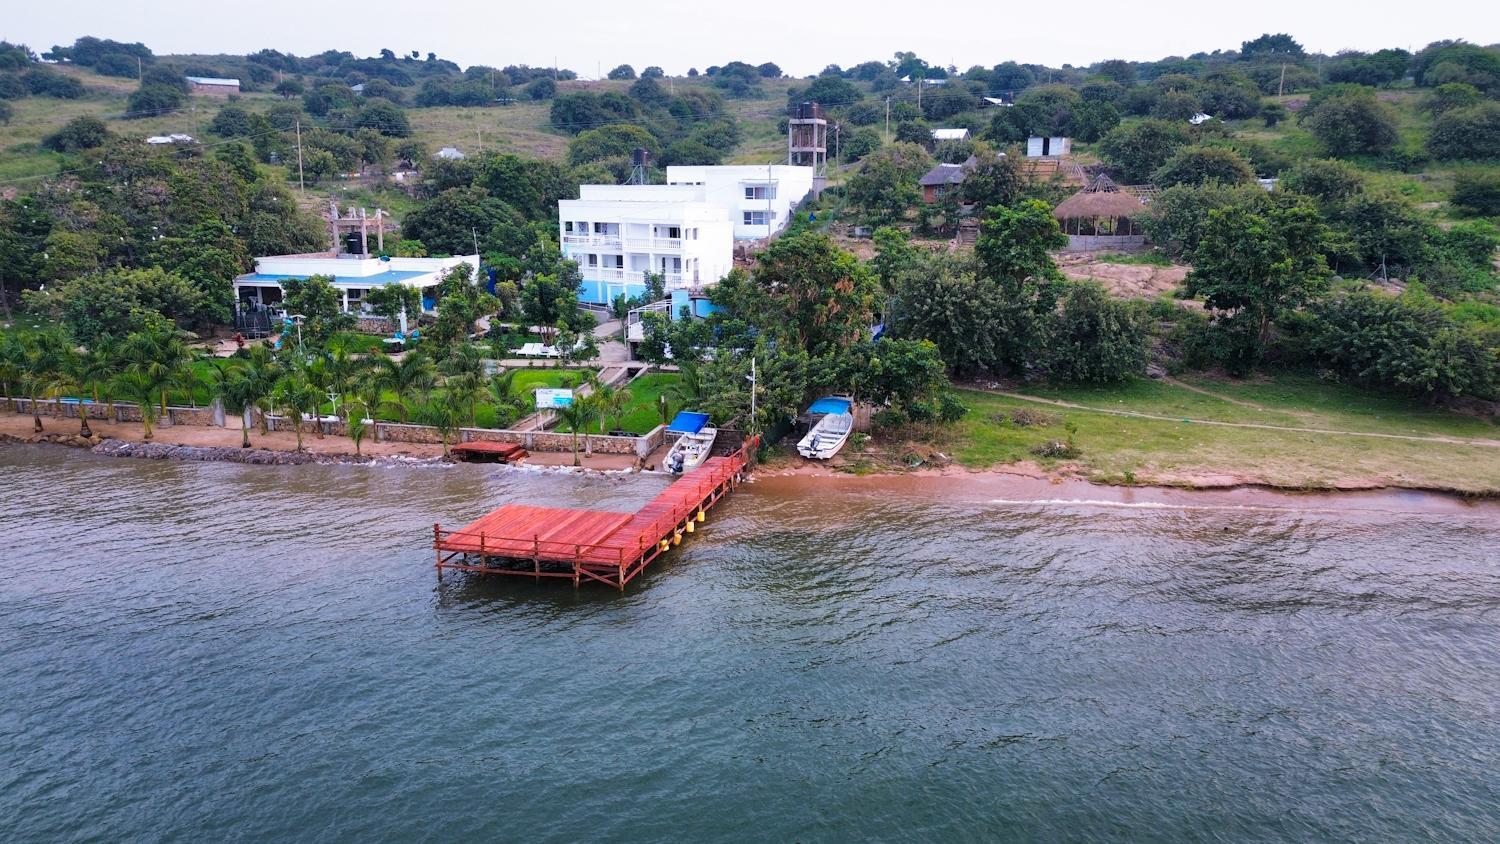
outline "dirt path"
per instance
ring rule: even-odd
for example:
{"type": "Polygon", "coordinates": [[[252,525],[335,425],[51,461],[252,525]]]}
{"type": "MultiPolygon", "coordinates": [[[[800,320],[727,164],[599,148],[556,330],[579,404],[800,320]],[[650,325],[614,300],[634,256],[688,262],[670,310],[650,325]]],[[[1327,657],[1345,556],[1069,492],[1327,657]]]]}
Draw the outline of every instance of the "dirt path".
{"type": "Polygon", "coordinates": [[[1307,433],[1342,436],[1351,436],[1442,444],[1463,445],[1500,448],[1500,440],[1365,432],[1312,427],[1281,426],[1259,423],[1230,422],[1153,414],[1135,411],[1100,408],[1001,390],[980,390],[995,395],[1073,410],[1170,422],[1180,422],[1210,426],[1295,433],[1307,433]]]}
{"type": "Polygon", "coordinates": [[[1233,398],[1215,393],[1207,389],[1195,386],[1166,376],[1162,381],[1185,390],[1239,406],[1263,412],[1286,412],[1290,415],[1297,415],[1296,411],[1274,411],[1264,406],[1247,401],[1233,398]]]}

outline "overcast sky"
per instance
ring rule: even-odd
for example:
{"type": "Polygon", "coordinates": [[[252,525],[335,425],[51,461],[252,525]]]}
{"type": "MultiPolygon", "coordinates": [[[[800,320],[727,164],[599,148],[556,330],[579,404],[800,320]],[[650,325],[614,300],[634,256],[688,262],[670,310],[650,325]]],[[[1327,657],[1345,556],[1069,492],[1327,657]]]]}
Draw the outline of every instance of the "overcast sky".
{"type": "Polygon", "coordinates": [[[1005,61],[1084,65],[1110,57],[1143,60],[1237,47],[1262,32],[1289,32],[1311,51],[1371,50],[1389,46],[1417,49],[1435,39],[1460,38],[1483,45],[1500,41],[1500,3],[1495,0],[1433,0],[1425,3],[1334,0],[1257,0],[1253,2],[1078,0],[1027,3],[959,2],[730,2],[703,0],[516,2],[504,0],[409,0],[205,2],[146,3],[127,0],[6,0],[0,38],[28,44],[39,52],[84,34],[145,43],[157,53],[245,53],[268,47],[305,55],[333,48],[371,56],[380,49],[432,51],[461,65],[560,64],[587,78],[625,62],[639,69],[655,63],[674,75],[737,59],[757,63],[774,60],[789,74],[811,75],[830,62],[846,66],[909,49],[935,65],[990,66],[1005,61]]]}

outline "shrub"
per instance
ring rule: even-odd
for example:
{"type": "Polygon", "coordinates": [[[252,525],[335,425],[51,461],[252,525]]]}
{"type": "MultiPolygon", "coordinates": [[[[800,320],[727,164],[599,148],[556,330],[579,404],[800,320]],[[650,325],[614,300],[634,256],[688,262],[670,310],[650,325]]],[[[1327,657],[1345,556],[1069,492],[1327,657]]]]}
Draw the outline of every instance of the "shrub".
{"type": "Polygon", "coordinates": [[[1394,112],[1376,98],[1373,90],[1359,86],[1340,85],[1327,88],[1314,95],[1299,116],[1299,121],[1315,135],[1328,154],[1337,157],[1365,154],[1381,154],[1395,146],[1399,139],[1394,112]]]}
{"type": "Polygon", "coordinates": [[[1058,415],[1035,409],[1022,407],[1010,411],[1010,422],[1018,427],[1045,427],[1059,425],[1062,419],[1058,415]]]}
{"type": "Polygon", "coordinates": [[[1469,216],[1500,216],[1500,173],[1493,170],[1460,171],[1455,177],[1452,201],[1455,208],[1469,216]]]}
{"type": "Polygon", "coordinates": [[[1435,120],[1427,142],[1427,149],[1435,157],[1441,159],[1475,159],[1500,158],[1500,103],[1488,102],[1482,104],[1446,112],[1435,120]]]}

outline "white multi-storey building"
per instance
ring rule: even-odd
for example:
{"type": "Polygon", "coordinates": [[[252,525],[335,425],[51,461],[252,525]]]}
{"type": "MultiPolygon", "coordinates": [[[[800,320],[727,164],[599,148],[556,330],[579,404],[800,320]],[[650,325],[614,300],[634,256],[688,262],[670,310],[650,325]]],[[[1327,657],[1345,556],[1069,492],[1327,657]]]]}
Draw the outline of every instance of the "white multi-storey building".
{"type": "Polygon", "coordinates": [[[578,299],[584,303],[609,304],[619,296],[634,297],[646,291],[645,273],[663,273],[667,292],[715,284],[733,268],[733,240],[763,238],[785,226],[795,205],[812,189],[812,167],[766,166],[668,167],[668,185],[581,185],[579,199],[559,201],[560,241],[564,255],[578,264],[583,280],[578,299]]]}
{"type": "Polygon", "coordinates": [[[700,187],[705,201],[726,206],[728,218],[734,226],[734,238],[741,240],[764,238],[786,226],[794,209],[812,191],[815,171],[813,167],[773,164],[769,165],[672,166],[665,168],[668,185],[700,187]]]}
{"type": "Polygon", "coordinates": [[[578,263],[583,279],[579,301],[596,304],[610,304],[618,296],[634,297],[646,291],[645,273],[663,273],[667,290],[682,289],[715,283],[732,269],[732,232],[723,207],[702,201],[700,189],[684,186],[648,185],[582,185],[579,199],[559,201],[561,247],[565,257],[578,263]]]}

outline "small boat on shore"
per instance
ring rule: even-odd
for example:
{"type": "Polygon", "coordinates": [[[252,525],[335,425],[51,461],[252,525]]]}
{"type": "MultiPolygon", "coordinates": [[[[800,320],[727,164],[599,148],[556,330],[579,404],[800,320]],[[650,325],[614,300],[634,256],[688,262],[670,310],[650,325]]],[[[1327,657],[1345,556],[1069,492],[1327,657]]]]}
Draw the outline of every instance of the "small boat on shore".
{"type": "Polygon", "coordinates": [[[798,444],[798,451],[805,458],[826,460],[837,454],[847,442],[853,427],[852,401],[846,397],[829,396],[817,400],[807,411],[808,417],[818,417],[807,434],[798,444]]]}
{"type": "Polygon", "coordinates": [[[680,435],[665,458],[664,465],[672,474],[683,474],[701,465],[708,457],[717,435],[717,429],[706,426],[710,419],[707,414],[684,411],[679,412],[667,429],[667,433],[680,435]]]}

